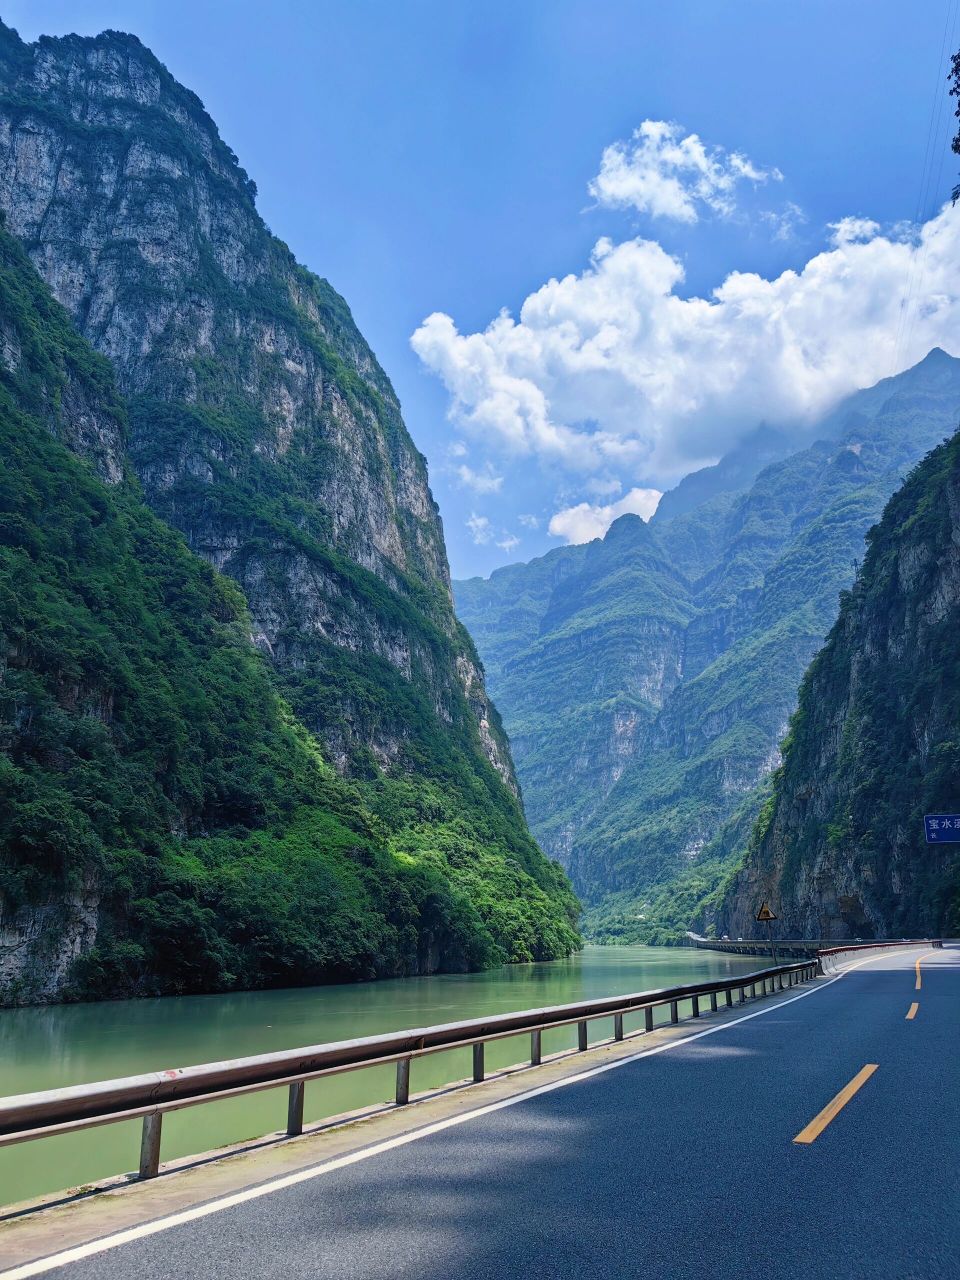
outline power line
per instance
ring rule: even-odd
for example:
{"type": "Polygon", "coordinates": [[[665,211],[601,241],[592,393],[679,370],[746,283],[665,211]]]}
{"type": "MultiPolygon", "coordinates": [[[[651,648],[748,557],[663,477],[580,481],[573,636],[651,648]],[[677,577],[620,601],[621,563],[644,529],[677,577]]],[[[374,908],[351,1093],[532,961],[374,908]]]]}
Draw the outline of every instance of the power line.
{"type": "Polygon", "coordinates": [[[956,45],[960,0],[948,0],[937,65],[915,213],[913,224],[920,236],[920,242],[911,255],[902,293],[895,341],[892,373],[899,372],[901,360],[907,356],[912,342],[917,316],[917,309],[925,271],[928,241],[923,235],[924,224],[933,214],[933,206],[937,200],[942,178],[944,148],[940,140],[945,107],[949,105],[949,98],[944,88],[948,51],[956,45]]]}

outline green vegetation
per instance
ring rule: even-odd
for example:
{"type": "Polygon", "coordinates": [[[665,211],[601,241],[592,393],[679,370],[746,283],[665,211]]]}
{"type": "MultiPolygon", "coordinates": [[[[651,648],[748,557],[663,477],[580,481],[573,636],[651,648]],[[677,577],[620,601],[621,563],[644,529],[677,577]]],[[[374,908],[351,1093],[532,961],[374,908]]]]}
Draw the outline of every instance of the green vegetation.
{"type": "MultiPolygon", "coordinates": [[[[629,516],[614,523],[603,540],[455,585],[460,615],[474,633],[514,750],[531,826],[546,849],[563,860],[586,907],[584,931],[601,940],[674,941],[709,908],[746,852],[768,773],[775,765],[800,681],[836,615],[838,596],[853,580],[868,531],[909,468],[955,425],[960,412],[960,363],[936,349],[916,368],[854,396],[820,425],[825,438],[751,473],[749,459],[738,456],[681,485],[648,526],[629,516]],[[727,487],[746,476],[749,486],[736,494],[727,487]]],[[[783,454],[783,441],[764,436],[761,447],[783,454]]]]}
{"type": "MultiPolygon", "coordinates": [[[[183,539],[147,509],[134,479],[107,486],[67,445],[72,429],[68,404],[93,406],[102,436],[122,439],[128,426],[109,366],[75,332],[12,237],[0,231],[0,305],[5,355],[0,374],[0,753],[0,904],[8,924],[56,905],[44,942],[48,957],[58,955],[76,915],[93,913],[97,936],[73,964],[62,994],[91,997],[339,980],[559,956],[577,945],[575,901],[559,868],[546,862],[526,832],[519,807],[488,764],[478,765],[477,729],[464,704],[450,737],[442,740],[424,692],[389,669],[373,673],[341,651],[327,655],[326,681],[318,691],[304,672],[285,691],[309,707],[343,680],[341,705],[368,697],[403,724],[413,744],[406,768],[389,778],[368,760],[365,775],[346,782],[327,765],[317,740],[291,710],[280,681],[249,642],[250,623],[240,589],[190,552],[183,539]]],[[[383,616],[412,608],[371,576],[329,554],[327,569],[345,574],[383,616]]],[[[3,993],[6,1000],[31,999],[47,976],[33,971],[3,993]]],[[[140,403],[140,424],[162,438],[169,419],[140,403]]],[[[217,430],[243,432],[242,415],[218,418],[217,430]]],[[[442,647],[453,643],[435,626],[429,642],[442,647]]]]}
{"type": "Polygon", "coordinates": [[[960,632],[956,586],[960,565],[958,530],[960,504],[960,436],[953,436],[914,469],[867,537],[868,550],[853,587],[841,595],[840,615],[803,681],[772,800],[756,826],[742,873],[734,875],[710,907],[721,923],[735,917],[742,886],[748,877],[778,902],[787,927],[822,929],[825,936],[921,936],[960,929],[960,846],[925,844],[922,815],[960,810],[960,681],[960,632]],[[810,869],[817,867],[817,887],[810,885],[810,869]]]}

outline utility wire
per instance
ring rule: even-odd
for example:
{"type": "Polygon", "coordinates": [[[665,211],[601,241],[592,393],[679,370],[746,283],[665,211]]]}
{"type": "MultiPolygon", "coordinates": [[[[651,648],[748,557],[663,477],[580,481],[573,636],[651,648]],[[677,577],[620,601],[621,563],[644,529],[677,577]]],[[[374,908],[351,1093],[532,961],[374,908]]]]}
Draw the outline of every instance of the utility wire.
{"type": "Polygon", "coordinates": [[[948,0],[937,66],[915,214],[913,224],[921,240],[911,253],[899,310],[892,373],[899,373],[901,361],[908,356],[912,343],[922,291],[929,241],[923,234],[924,225],[932,217],[939,194],[944,160],[944,147],[941,141],[944,113],[951,103],[945,89],[946,71],[950,51],[956,46],[960,0],[948,0]]]}

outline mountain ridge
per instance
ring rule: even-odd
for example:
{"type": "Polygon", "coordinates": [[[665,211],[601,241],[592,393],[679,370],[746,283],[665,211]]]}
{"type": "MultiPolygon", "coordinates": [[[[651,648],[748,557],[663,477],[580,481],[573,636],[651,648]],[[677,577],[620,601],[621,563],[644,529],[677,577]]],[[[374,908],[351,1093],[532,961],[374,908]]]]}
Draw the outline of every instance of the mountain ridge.
{"type": "MultiPolygon", "coordinates": [[[[120,436],[106,415],[70,414],[71,448],[98,464],[118,493],[134,480],[154,515],[179,532],[193,553],[239,585],[250,640],[266,665],[271,690],[340,778],[377,838],[389,882],[399,865],[470,905],[448,947],[428,943],[428,899],[422,928],[411,918],[405,941],[377,973],[556,956],[577,945],[574,902],[560,870],[543,858],[526,828],[507,742],[471,639],[454,615],[442,529],[423,460],[407,431],[392,387],[337,292],[298,263],[255,212],[255,187],[192,92],[183,88],[137,38],[115,33],[24,42],[0,26],[0,212],[81,336],[109,360],[124,407],[120,436]]],[[[10,907],[0,902],[3,922],[30,952],[29,924],[10,926],[10,907]]],[[[6,283],[13,292],[24,283],[20,267],[6,283]]]]}
{"type": "Polygon", "coordinates": [[[846,939],[856,937],[937,936],[960,928],[960,850],[956,844],[925,842],[923,814],[956,812],[960,806],[960,751],[957,746],[960,583],[960,436],[954,436],[918,463],[869,533],[866,556],[850,589],[842,594],[839,616],[803,680],[771,795],[751,836],[745,858],[703,909],[700,924],[743,937],[753,932],[753,905],[762,899],[773,903],[784,935],[846,939]]]}
{"type": "MultiPolygon", "coordinates": [[[[578,551],[577,572],[550,591],[569,592],[594,565],[595,579],[581,596],[605,598],[609,628],[601,643],[588,625],[572,631],[565,643],[575,657],[548,668],[543,657],[557,641],[546,622],[551,606],[543,591],[547,565],[560,566],[573,548],[559,548],[528,571],[540,584],[539,611],[526,618],[526,645],[515,644],[507,657],[497,619],[511,607],[501,583],[522,594],[526,578],[518,565],[483,582],[454,583],[458,606],[476,638],[511,739],[532,826],[543,846],[566,866],[588,908],[587,929],[594,936],[661,940],[660,925],[630,906],[710,860],[727,821],[761,799],[752,792],[776,765],[799,680],[834,619],[838,594],[852,579],[866,533],[907,470],[955,424],[960,416],[960,362],[936,348],[913,369],[855,395],[830,414],[825,438],[764,467],[741,494],[713,493],[699,506],[644,525],[643,548],[626,553],[648,558],[638,591],[649,595],[658,574],[680,573],[669,604],[645,616],[620,589],[618,553],[599,540],[578,551]],[[636,626],[623,630],[619,661],[630,677],[613,675],[607,690],[605,644],[631,612],[636,626]],[[655,699],[629,698],[645,681],[654,681],[655,699]],[[654,545],[661,560],[656,572],[648,567],[654,545]],[[567,702],[560,709],[551,702],[558,688],[567,702]]],[[[713,889],[732,852],[726,847],[712,877],[695,874],[704,891],[713,889]]],[[[622,542],[638,522],[618,521],[607,534],[622,542]]]]}

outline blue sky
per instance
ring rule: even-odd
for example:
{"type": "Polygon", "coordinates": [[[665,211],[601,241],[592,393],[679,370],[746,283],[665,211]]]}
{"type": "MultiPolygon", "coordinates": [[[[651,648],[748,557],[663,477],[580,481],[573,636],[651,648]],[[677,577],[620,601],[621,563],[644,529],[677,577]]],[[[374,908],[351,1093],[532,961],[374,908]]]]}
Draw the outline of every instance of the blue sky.
{"type": "Polygon", "coordinates": [[[829,0],[516,1],[352,0],[234,0],[230,3],[25,0],[5,4],[2,16],[25,37],[116,28],[134,31],[204,102],[258,187],[261,214],[302,260],[341,291],[397,388],[411,433],[428,458],[455,575],[482,572],[600,530],[620,510],[649,511],[655,491],[720,453],[762,418],[787,422],[814,415],[847,391],[911,363],[936,341],[950,349],[960,312],[960,241],[951,214],[937,215],[954,179],[944,42],[956,44],[959,0],[829,0]]]}

